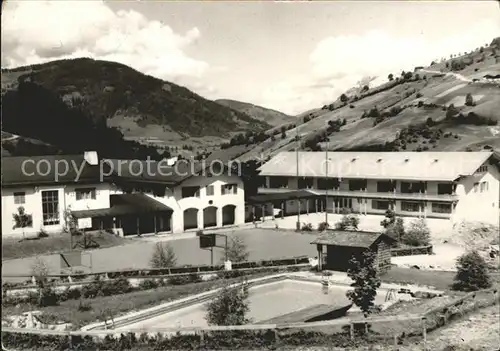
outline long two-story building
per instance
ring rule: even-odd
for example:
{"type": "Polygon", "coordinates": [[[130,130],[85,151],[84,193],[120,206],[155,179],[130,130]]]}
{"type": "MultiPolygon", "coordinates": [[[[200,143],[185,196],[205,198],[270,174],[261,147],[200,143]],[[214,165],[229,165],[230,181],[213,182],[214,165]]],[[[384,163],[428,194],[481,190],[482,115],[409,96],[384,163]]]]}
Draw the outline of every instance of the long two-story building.
{"type": "Polygon", "coordinates": [[[52,232],[62,232],[68,225],[68,214],[77,219],[79,229],[100,229],[109,230],[121,235],[152,233],[178,233],[188,230],[220,227],[244,223],[244,194],[243,183],[237,174],[220,163],[196,163],[186,162],[171,166],[152,161],[146,166],[146,161],[130,160],[99,160],[94,152],[83,155],[54,155],[34,157],[3,157],[2,198],[2,236],[13,236],[32,235],[41,231],[52,232]],[[23,226],[16,226],[14,215],[19,213],[20,206],[24,209],[26,219],[23,226]]]}
{"type": "MultiPolygon", "coordinates": [[[[499,225],[500,189],[499,156],[489,151],[480,152],[328,152],[285,152],[278,154],[258,169],[265,185],[259,189],[259,194],[267,194],[274,207],[282,210],[285,215],[326,210],[331,213],[341,213],[346,210],[379,220],[389,208],[402,217],[416,217],[434,219],[453,224],[467,220],[499,225]]],[[[264,200],[267,196],[256,196],[264,200]]]]}

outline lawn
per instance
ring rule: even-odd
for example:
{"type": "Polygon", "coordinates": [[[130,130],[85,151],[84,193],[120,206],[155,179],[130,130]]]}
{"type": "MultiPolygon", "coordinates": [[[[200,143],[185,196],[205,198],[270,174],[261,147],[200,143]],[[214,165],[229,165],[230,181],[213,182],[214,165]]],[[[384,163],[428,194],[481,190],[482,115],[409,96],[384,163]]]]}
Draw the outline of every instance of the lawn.
{"type": "MultiPolygon", "coordinates": [[[[44,255],[63,252],[70,251],[70,238],[68,234],[50,234],[50,236],[43,238],[32,238],[22,241],[16,238],[2,238],[2,250],[3,260],[15,259],[40,255],[44,255]]],[[[132,242],[130,239],[126,239],[107,233],[92,233],[92,239],[99,244],[99,248],[106,248],[121,245],[132,242]]],[[[73,236],[73,245],[74,245],[81,240],[81,236],[73,236]]]]}

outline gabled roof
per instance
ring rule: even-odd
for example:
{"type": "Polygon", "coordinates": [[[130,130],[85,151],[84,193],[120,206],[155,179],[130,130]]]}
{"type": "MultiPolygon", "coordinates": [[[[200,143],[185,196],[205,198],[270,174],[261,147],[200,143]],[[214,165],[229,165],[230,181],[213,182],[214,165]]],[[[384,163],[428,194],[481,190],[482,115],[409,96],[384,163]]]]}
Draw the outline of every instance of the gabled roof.
{"type": "Polygon", "coordinates": [[[340,231],[335,230],[331,231],[328,231],[322,234],[315,239],[311,244],[321,244],[335,246],[339,246],[363,248],[368,248],[377,242],[383,240],[389,243],[395,242],[395,240],[387,235],[383,233],[368,232],[360,231],[340,231]]]}
{"type": "MultiPolygon", "coordinates": [[[[83,183],[98,183],[102,182],[100,178],[100,165],[91,165],[85,161],[83,154],[81,155],[58,155],[36,156],[8,157],[2,157],[2,187],[7,186],[40,185],[60,183],[60,184],[83,183]],[[80,169],[82,170],[79,176],[80,169]],[[37,171],[37,164],[39,167],[37,171]],[[66,171],[66,165],[68,166],[66,171]]],[[[104,171],[109,174],[108,167],[104,166],[104,171]]],[[[103,176],[103,180],[108,178],[103,176]]]]}
{"type": "MultiPolygon", "coordinates": [[[[462,176],[472,175],[480,166],[493,156],[493,151],[480,151],[478,152],[329,152],[327,161],[325,152],[299,152],[298,173],[300,177],[321,177],[356,178],[381,179],[391,179],[431,181],[452,181],[462,176]]],[[[286,176],[293,177],[297,175],[297,167],[296,152],[281,152],[259,168],[261,176],[286,176]]]]}
{"type": "Polygon", "coordinates": [[[172,209],[164,204],[144,194],[138,193],[126,194],[110,195],[110,201],[111,203],[109,208],[82,210],[72,211],[72,215],[76,218],[105,217],[103,216],[117,216],[131,214],[150,213],[164,211],[172,211],[172,209]]]}

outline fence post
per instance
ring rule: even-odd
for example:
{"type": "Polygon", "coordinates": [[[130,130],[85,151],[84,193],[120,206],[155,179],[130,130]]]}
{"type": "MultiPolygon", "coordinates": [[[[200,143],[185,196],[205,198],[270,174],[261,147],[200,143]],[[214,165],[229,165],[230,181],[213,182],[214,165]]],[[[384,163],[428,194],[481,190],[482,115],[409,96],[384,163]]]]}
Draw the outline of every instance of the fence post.
{"type": "Polygon", "coordinates": [[[393,341],[395,347],[397,347],[398,343],[398,336],[395,332],[394,336],[393,341]]]}
{"type": "Polygon", "coordinates": [[[274,345],[278,350],[278,346],[280,341],[280,337],[279,332],[277,328],[274,328],[274,345]]]}
{"type": "Polygon", "coordinates": [[[427,337],[426,339],[427,334],[426,325],[426,318],[424,315],[421,320],[422,326],[422,330],[423,342],[424,350],[426,349],[426,345],[427,337]]]}
{"type": "Polygon", "coordinates": [[[205,335],[203,330],[201,330],[198,332],[200,339],[200,349],[204,349],[205,343],[204,337],[205,335]]]}
{"type": "Polygon", "coordinates": [[[350,339],[353,340],[354,340],[354,324],[352,323],[351,322],[349,326],[350,328],[350,339]]]}

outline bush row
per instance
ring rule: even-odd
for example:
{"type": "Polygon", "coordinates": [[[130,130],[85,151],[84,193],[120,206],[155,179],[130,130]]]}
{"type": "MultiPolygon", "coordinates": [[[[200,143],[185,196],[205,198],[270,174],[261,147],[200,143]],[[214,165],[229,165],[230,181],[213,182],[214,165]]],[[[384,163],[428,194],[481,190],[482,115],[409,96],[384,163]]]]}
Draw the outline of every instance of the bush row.
{"type": "Polygon", "coordinates": [[[395,257],[396,256],[406,256],[417,255],[428,254],[432,254],[433,250],[433,248],[430,244],[429,246],[416,247],[408,248],[395,248],[391,249],[391,256],[395,257]]]}
{"type": "MultiPolygon", "coordinates": [[[[189,266],[169,268],[152,269],[119,271],[102,273],[102,275],[106,274],[109,279],[116,279],[122,277],[131,278],[138,277],[157,276],[206,272],[211,272],[224,271],[224,265],[217,265],[211,266],[208,265],[204,266],[189,266]]],[[[299,264],[304,264],[309,262],[307,257],[303,256],[289,258],[272,260],[250,261],[231,264],[233,269],[245,269],[262,267],[281,266],[299,264]]],[[[13,283],[7,282],[1,284],[4,291],[12,289],[31,286],[33,285],[31,279],[30,279],[23,283],[13,283]]],[[[75,273],[75,275],[71,275],[72,281],[83,281],[94,275],[88,275],[81,273],[75,273]]],[[[63,276],[58,276],[59,279],[54,278],[54,276],[48,275],[49,279],[53,282],[63,280],[67,281],[67,275],[63,276]]]]}
{"type": "Polygon", "coordinates": [[[300,331],[277,336],[274,330],[255,331],[228,331],[204,332],[202,337],[200,334],[183,335],[179,334],[168,337],[158,334],[150,337],[146,332],[137,336],[133,333],[121,334],[117,337],[107,336],[102,339],[94,338],[87,336],[67,336],[45,335],[22,333],[2,332],[2,339],[4,347],[13,347],[17,350],[138,350],[243,350],[253,349],[258,350],[283,348],[289,346],[309,345],[314,346],[342,347],[348,349],[366,345],[374,341],[370,336],[358,337],[353,340],[350,339],[349,334],[343,333],[329,335],[324,333],[300,331]]]}
{"type": "MultiPolygon", "coordinates": [[[[194,273],[186,275],[171,276],[167,278],[151,279],[143,279],[140,283],[138,287],[133,287],[127,278],[123,277],[116,279],[108,280],[96,279],[81,287],[68,287],[61,292],[57,292],[47,284],[41,294],[39,289],[36,291],[30,291],[27,296],[4,296],[2,300],[2,306],[14,306],[23,303],[27,303],[46,306],[51,305],[56,305],[62,301],[72,300],[81,298],[92,299],[97,297],[108,296],[123,294],[134,291],[150,290],[161,286],[176,285],[183,285],[201,282],[202,278],[200,274],[194,273]]],[[[221,271],[212,279],[227,279],[239,277],[250,276],[257,272],[251,271],[231,270],[233,271],[221,271]]],[[[270,272],[298,271],[302,267],[288,267],[284,268],[274,267],[270,267],[258,272],[270,272]]]]}

